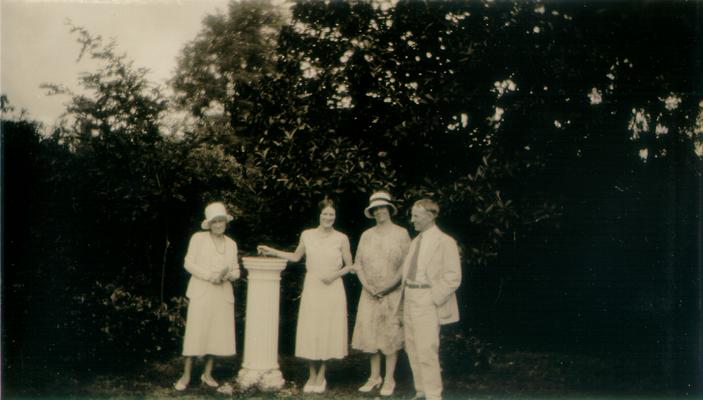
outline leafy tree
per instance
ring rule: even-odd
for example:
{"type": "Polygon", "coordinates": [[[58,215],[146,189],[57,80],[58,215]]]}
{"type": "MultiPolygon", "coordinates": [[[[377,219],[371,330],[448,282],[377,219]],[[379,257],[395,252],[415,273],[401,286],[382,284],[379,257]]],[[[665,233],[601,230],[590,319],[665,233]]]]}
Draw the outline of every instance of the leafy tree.
{"type": "MultiPolygon", "coordinates": [[[[165,134],[164,119],[168,104],[158,88],[146,79],[146,70],[134,67],[125,55],[118,54],[114,43],[104,44],[99,36],[93,36],[83,28],[72,27],[82,47],[81,56],[99,62],[96,71],[80,75],[82,92],[75,93],[59,85],[46,85],[50,93],[71,96],[62,125],[49,136],[42,138],[35,125],[29,122],[3,121],[3,141],[7,137],[10,170],[27,170],[24,175],[11,180],[12,192],[7,204],[17,205],[17,213],[8,226],[10,235],[15,241],[9,260],[14,272],[9,275],[17,301],[10,304],[20,321],[10,338],[23,343],[11,357],[15,366],[19,355],[40,368],[48,366],[66,368],[82,365],[95,369],[107,367],[118,356],[114,343],[122,343],[131,355],[127,361],[143,362],[178,345],[184,303],[179,299],[183,294],[185,275],[182,262],[189,235],[198,227],[204,203],[217,199],[243,201],[242,167],[236,158],[224,152],[223,146],[192,137],[181,138],[165,134]],[[37,351],[48,347],[52,350],[44,353],[37,351]],[[41,243],[38,248],[27,247],[41,243]],[[21,329],[32,331],[25,335],[21,329]]],[[[19,377],[29,371],[19,367],[19,377]]]]}
{"type": "MultiPolygon", "coordinates": [[[[678,3],[585,3],[429,2],[401,1],[388,8],[373,2],[298,2],[292,9],[292,22],[281,29],[277,69],[256,82],[240,85],[232,102],[234,132],[259,138],[249,153],[262,177],[256,185],[265,220],[281,222],[270,228],[290,244],[315,199],[331,191],[343,199],[343,210],[361,210],[369,191],[382,186],[399,195],[405,209],[421,194],[438,198],[444,210],[441,224],[459,239],[468,265],[463,293],[466,329],[479,328],[521,341],[521,330],[537,330],[532,337],[548,337],[551,343],[567,342],[558,336],[560,322],[573,324],[573,342],[593,340],[580,333],[610,309],[633,310],[650,301],[665,303],[677,297],[686,311],[669,310],[667,316],[633,312],[619,319],[624,330],[638,317],[663,328],[671,350],[682,344],[673,334],[678,326],[693,334],[684,317],[691,314],[696,290],[685,277],[692,276],[693,244],[670,246],[678,238],[693,238],[700,216],[695,188],[701,173],[700,140],[700,82],[695,78],[700,60],[697,25],[695,6],[678,3]],[[646,265],[647,286],[614,265],[646,265]],[[543,317],[553,302],[573,305],[579,312],[565,306],[559,318],[543,317]],[[669,247],[676,256],[665,262],[662,249],[669,247]],[[618,292],[618,287],[637,295],[630,300],[618,292]],[[662,247],[642,246],[641,236],[662,247]],[[510,317],[523,308],[527,310],[517,321],[510,317]],[[570,315],[589,315],[581,320],[570,315]]],[[[345,214],[339,221],[352,236],[364,223],[345,214]]],[[[652,342],[625,341],[629,346],[657,346],[652,342]]],[[[676,361],[668,360],[670,378],[676,361]]]]}
{"type": "MultiPolygon", "coordinates": [[[[695,21],[682,15],[679,8],[662,5],[619,4],[607,7],[585,4],[400,2],[390,9],[368,2],[296,3],[291,24],[284,27],[279,38],[279,68],[258,81],[240,84],[232,103],[234,131],[243,136],[260,136],[251,153],[265,177],[260,189],[277,205],[274,209],[301,210],[326,191],[342,191],[359,206],[367,190],[384,185],[409,200],[423,193],[438,197],[445,206],[450,226],[466,242],[470,263],[486,264],[494,256],[510,230],[559,215],[560,198],[579,190],[578,179],[562,180],[555,186],[554,178],[574,173],[590,177],[589,168],[600,168],[596,176],[637,160],[637,144],[630,139],[631,108],[639,100],[655,105],[676,85],[679,93],[690,85],[690,69],[669,70],[655,62],[672,51],[662,45],[653,52],[642,51],[645,43],[659,45],[644,23],[648,15],[660,12],[660,22],[670,30],[671,39],[685,37],[695,26],[695,21]],[[636,29],[619,22],[634,18],[636,29]],[[643,84],[641,79],[654,73],[655,78],[643,84]]],[[[694,95],[685,101],[685,118],[675,122],[679,128],[691,133],[700,106],[694,95]]],[[[690,149],[684,156],[695,163],[691,134],[683,140],[690,149]]],[[[612,187],[613,183],[601,178],[600,187],[612,187]]]]}
{"type": "Polygon", "coordinates": [[[178,67],[171,83],[176,91],[179,105],[186,106],[196,117],[201,117],[211,108],[224,108],[234,94],[238,83],[256,81],[264,74],[272,71],[274,64],[273,56],[276,34],[282,22],[281,12],[268,1],[230,2],[226,16],[222,13],[207,16],[203,21],[203,28],[196,38],[185,46],[178,60],[178,67]]]}
{"type": "MultiPolygon", "coordinates": [[[[25,377],[54,365],[51,360],[67,353],[52,340],[52,335],[61,332],[60,326],[68,323],[70,310],[72,280],[77,278],[75,253],[71,247],[70,228],[73,215],[70,199],[66,194],[70,189],[55,173],[70,165],[71,155],[65,148],[43,135],[40,124],[30,120],[24,115],[15,116],[7,98],[3,95],[1,125],[3,170],[12,172],[3,175],[3,277],[2,281],[3,303],[3,371],[9,382],[27,382],[25,377]],[[67,316],[67,322],[57,322],[56,316],[67,316]]],[[[58,334],[65,339],[62,344],[69,347],[73,343],[70,336],[58,334]]],[[[35,385],[42,385],[39,379],[35,385]]]]}
{"type": "MultiPolygon", "coordinates": [[[[29,180],[6,176],[6,204],[14,207],[7,224],[11,244],[3,290],[11,283],[19,320],[52,304],[34,332],[13,331],[12,339],[25,338],[21,349],[38,348],[54,332],[74,332],[72,344],[92,343],[91,351],[72,353],[70,347],[51,350],[68,361],[85,360],[117,343],[140,317],[139,339],[129,338],[135,353],[160,341],[154,331],[176,329],[181,302],[167,303],[169,296],[183,294],[182,252],[206,202],[223,198],[237,214],[235,235],[245,253],[262,240],[293,244],[301,227],[314,221],[313,205],[325,194],[335,195],[342,203],[339,225],[354,239],[366,223],[360,213],[372,189],[391,189],[405,211],[417,197],[429,195],[441,201],[443,226],[461,242],[466,263],[463,299],[465,328],[488,327],[490,335],[544,337],[584,340],[589,322],[569,315],[552,318],[553,304],[591,303],[588,318],[604,321],[617,308],[623,327],[639,317],[663,332],[646,336],[663,339],[667,381],[686,370],[686,337],[699,337],[687,316],[696,311],[696,231],[700,217],[701,144],[703,140],[700,70],[700,38],[695,3],[479,2],[296,2],[288,22],[270,2],[231,2],[227,13],[206,17],[202,33],[185,47],[172,83],[176,95],[172,103],[116,47],[78,27],[71,28],[82,47],[80,55],[100,62],[98,70],[80,76],[83,91],[77,94],[59,85],[46,85],[51,93],[71,96],[63,125],[49,137],[42,137],[33,122],[3,117],[4,168],[32,171],[29,180]],[[190,116],[181,136],[167,134],[165,118],[184,108],[190,116]],[[650,303],[663,312],[631,311],[650,303]],[[46,293],[62,293],[61,301],[49,302],[46,293]],[[27,271],[48,277],[32,287],[33,276],[27,271]],[[50,324],[55,315],[65,316],[61,327],[50,324]]],[[[3,114],[10,108],[2,97],[3,114]]]]}
{"type": "Polygon", "coordinates": [[[85,218],[85,252],[95,257],[107,257],[113,278],[127,279],[132,285],[143,285],[144,293],[159,293],[161,299],[170,292],[166,276],[171,257],[179,256],[189,229],[185,223],[199,214],[204,202],[225,197],[236,198],[242,169],[238,160],[223,152],[222,145],[206,143],[195,137],[180,138],[166,133],[164,126],[168,104],[159,87],[146,80],[147,69],[134,67],[124,54],[118,54],[114,43],[104,44],[99,36],[93,36],[83,28],[72,27],[82,47],[79,59],[86,56],[103,64],[94,72],[82,74],[80,78],[84,91],[78,95],[59,85],[47,85],[51,94],[71,95],[64,126],[56,133],[58,140],[68,144],[75,155],[73,170],[81,171],[81,178],[73,182],[77,205],[89,218],[85,218]],[[123,237],[124,241],[106,246],[97,243],[108,243],[115,237],[123,237]],[[171,252],[172,241],[178,245],[176,254],[171,252]]]}
{"type": "Polygon", "coordinates": [[[175,103],[194,117],[195,132],[215,140],[235,145],[231,150],[236,152],[236,143],[244,139],[239,132],[233,132],[229,121],[233,116],[230,111],[231,98],[237,96],[238,84],[255,82],[264,75],[271,72],[275,66],[275,50],[277,34],[283,22],[282,9],[272,4],[270,0],[262,1],[247,0],[239,2],[230,2],[226,14],[220,12],[203,18],[203,28],[196,38],[185,45],[178,59],[178,66],[170,84],[175,91],[175,103]]]}

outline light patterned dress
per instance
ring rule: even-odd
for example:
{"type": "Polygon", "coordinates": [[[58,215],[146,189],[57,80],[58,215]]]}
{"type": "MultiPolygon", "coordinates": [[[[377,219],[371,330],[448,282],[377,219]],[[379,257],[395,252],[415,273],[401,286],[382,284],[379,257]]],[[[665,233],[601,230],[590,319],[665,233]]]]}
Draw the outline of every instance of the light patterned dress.
{"type": "MultiPolygon", "coordinates": [[[[375,353],[380,351],[386,354],[391,354],[403,348],[403,333],[400,321],[399,309],[401,297],[400,285],[395,289],[379,300],[365,290],[361,292],[352,340],[352,348],[368,353],[375,353]]],[[[403,260],[409,248],[410,238],[407,231],[403,228],[393,224],[389,230],[381,234],[377,227],[370,228],[362,234],[356,254],[356,264],[361,267],[366,278],[369,283],[379,288],[387,286],[401,268],[403,260]]]]}
{"type": "Polygon", "coordinates": [[[184,263],[185,268],[191,275],[186,294],[189,299],[182,355],[187,356],[197,356],[208,355],[227,356],[236,354],[235,337],[234,299],[232,283],[226,280],[220,284],[213,284],[207,280],[212,276],[239,270],[237,245],[233,240],[225,236],[225,246],[223,252],[219,253],[211,237],[209,232],[198,232],[193,235],[190,241],[184,263]]]}
{"type": "Polygon", "coordinates": [[[322,281],[322,277],[341,268],[343,264],[342,252],[343,244],[348,241],[347,236],[342,233],[335,231],[328,235],[321,234],[316,228],[302,232],[301,239],[305,249],[306,265],[306,273],[297,322],[295,356],[311,360],[343,359],[348,353],[347,307],[345,290],[341,277],[330,284],[326,284],[322,281]]]}

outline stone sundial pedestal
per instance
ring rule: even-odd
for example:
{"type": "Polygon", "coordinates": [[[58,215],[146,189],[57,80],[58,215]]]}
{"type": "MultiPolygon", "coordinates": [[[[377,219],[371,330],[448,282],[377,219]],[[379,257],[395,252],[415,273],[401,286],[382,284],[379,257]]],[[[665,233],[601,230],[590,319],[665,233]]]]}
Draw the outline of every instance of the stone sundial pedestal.
{"type": "Polygon", "coordinates": [[[243,363],[237,377],[237,384],[245,390],[255,386],[264,391],[275,391],[281,389],[285,382],[279,369],[278,356],[279,310],[280,294],[280,274],[286,265],[286,260],[278,258],[266,257],[242,257],[244,267],[248,272],[248,278],[243,363]]]}

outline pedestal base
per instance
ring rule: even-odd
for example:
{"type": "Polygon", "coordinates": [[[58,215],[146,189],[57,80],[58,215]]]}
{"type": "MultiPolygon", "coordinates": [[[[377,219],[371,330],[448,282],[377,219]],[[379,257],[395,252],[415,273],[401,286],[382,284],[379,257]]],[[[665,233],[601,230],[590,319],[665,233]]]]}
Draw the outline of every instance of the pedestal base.
{"type": "Polygon", "coordinates": [[[263,391],[275,391],[279,390],[284,386],[285,382],[279,369],[261,370],[255,370],[243,368],[238,372],[237,383],[242,389],[246,390],[256,386],[263,391]]]}
{"type": "Polygon", "coordinates": [[[286,260],[278,258],[260,257],[243,257],[242,261],[248,273],[246,319],[245,326],[245,341],[242,366],[237,378],[237,382],[241,388],[245,390],[256,387],[263,391],[278,391],[284,386],[285,382],[280,371],[278,361],[279,303],[280,295],[280,272],[285,268],[286,260]]]}

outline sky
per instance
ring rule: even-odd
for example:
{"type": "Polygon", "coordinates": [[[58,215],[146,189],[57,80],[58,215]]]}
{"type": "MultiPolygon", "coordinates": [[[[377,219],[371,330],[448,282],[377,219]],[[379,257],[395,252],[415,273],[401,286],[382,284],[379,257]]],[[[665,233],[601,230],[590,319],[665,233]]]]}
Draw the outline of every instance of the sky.
{"type": "Polygon", "coordinates": [[[0,0],[0,92],[7,95],[11,105],[18,110],[25,109],[31,119],[40,121],[49,128],[62,113],[68,100],[67,96],[48,96],[45,89],[40,88],[41,83],[56,83],[72,88],[78,88],[78,76],[81,71],[94,71],[94,64],[86,60],[76,63],[80,47],[66,22],[69,18],[74,25],[84,27],[93,35],[101,35],[104,39],[115,38],[119,53],[126,53],[136,66],[150,69],[148,79],[163,84],[172,74],[176,66],[176,57],[185,44],[196,37],[201,28],[201,20],[207,15],[226,11],[228,0],[151,0],[139,1],[116,0],[58,1],[0,0]]]}

